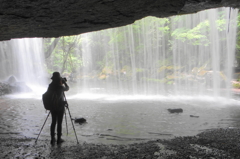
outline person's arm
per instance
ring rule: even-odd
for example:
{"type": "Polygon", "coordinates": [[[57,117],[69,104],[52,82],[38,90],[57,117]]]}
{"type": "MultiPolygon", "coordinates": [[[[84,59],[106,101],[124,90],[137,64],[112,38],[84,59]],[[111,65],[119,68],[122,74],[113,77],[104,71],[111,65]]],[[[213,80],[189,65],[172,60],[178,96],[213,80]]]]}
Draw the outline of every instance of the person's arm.
{"type": "Polygon", "coordinates": [[[64,91],[68,91],[69,89],[69,87],[67,83],[66,82],[62,83],[64,84],[64,91]]]}

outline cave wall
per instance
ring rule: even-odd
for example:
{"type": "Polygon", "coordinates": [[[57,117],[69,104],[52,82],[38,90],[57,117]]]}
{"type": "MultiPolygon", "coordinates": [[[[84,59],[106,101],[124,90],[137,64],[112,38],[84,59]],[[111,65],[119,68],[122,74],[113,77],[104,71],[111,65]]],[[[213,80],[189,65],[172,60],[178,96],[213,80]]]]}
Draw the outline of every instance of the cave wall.
{"type": "Polygon", "coordinates": [[[33,37],[56,37],[81,34],[82,33],[117,27],[133,23],[135,21],[147,16],[165,17],[177,15],[193,13],[210,8],[225,7],[230,7],[239,8],[240,4],[240,0],[86,0],[84,1],[76,0],[12,0],[0,0],[0,41],[7,40],[14,38],[33,37]]]}

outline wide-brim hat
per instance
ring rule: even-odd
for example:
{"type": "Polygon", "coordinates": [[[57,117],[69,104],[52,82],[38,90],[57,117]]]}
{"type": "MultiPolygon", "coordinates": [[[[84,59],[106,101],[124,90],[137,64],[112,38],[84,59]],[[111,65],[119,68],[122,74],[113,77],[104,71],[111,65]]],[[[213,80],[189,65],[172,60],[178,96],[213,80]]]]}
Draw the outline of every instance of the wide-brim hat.
{"type": "Polygon", "coordinates": [[[53,80],[59,80],[63,77],[61,77],[59,72],[53,72],[53,74],[51,78],[53,80]]]}

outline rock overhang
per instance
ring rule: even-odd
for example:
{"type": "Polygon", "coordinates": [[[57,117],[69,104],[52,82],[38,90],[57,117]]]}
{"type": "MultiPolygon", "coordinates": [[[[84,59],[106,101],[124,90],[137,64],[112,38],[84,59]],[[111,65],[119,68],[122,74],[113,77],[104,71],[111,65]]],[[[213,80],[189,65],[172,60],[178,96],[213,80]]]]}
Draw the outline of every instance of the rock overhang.
{"type": "Polygon", "coordinates": [[[77,35],[83,33],[122,26],[133,23],[135,21],[148,16],[153,16],[161,18],[175,15],[188,14],[212,8],[227,7],[239,8],[240,4],[240,0],[164,0],[89,0],[85,1],[71,0],[51,0],[53,1],[45,0],[1,0],[0,11],[0,41],[13,39],[14,38],[37,37],[56,37],[72,35],[77,35]]]}

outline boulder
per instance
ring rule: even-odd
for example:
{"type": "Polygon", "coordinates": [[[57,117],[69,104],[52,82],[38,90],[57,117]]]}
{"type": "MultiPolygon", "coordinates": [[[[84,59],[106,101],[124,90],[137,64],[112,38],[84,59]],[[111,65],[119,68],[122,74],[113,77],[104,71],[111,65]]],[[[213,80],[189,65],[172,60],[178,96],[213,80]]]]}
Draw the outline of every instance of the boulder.
{"type": "Polygon", "coordinates": [[[11,84],[13,84],[17,82],[17,80],[15,76],[11,75],[11,76],[7,78],[6,83],[11,84]]]}
{"type": "Polygon", "coordinates": [[[27,86],[25,82],[19,82],[15,76],[11,75],[6,81],[3,82],[6,83],[7,86],[8,84],[11,90],[10,92],[13,93],[24,92],[28,92],[32,91],[30,87],[27,86]]]}

